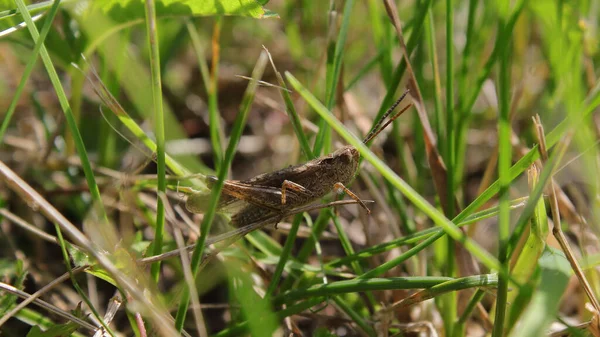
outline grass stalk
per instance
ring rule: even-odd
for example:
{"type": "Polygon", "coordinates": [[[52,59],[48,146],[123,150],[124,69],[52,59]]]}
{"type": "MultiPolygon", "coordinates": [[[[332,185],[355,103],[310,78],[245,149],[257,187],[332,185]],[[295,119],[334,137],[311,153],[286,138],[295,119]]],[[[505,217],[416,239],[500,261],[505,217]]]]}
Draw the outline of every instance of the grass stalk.
{"type": "Polygon", "coordinates": [[[435,224],[441,227],[454,239],[459,241],[475,256],[485,265],[492,270],[498,270],[500,265],[496,259],[469,238],[465,237],[461,231],[437,209],[428,202],[410,186],[377,157],[357,138],[352,133],[348,132],[340,121],[334,118],[323,105],[290,73],[286,73],[289,82],[314,109],[351,145],[355,147],[363,157],[373,165],[388,181],[411,201],[415,206],[432,219],[435,224]]]}
{"type": "MultiPolygon", "coordinates": [[[[434,79],[433,78],[434,83],[433,94],[432,96],[434,101],[434,127],[436,131],[437,140],[444,138],[444,122],[442,118],[443,109],[441,99],[442,95],[441,90],[440,72],[439,69],[435,37],[435,29],[433,12],[431,8],[429,8],[425,30],[432,71],[434,79]]],[[[443,152],[440,141],[438,143],[438,151],[443,152]]]]}
{"type": "MultiPolygon", "coordinates": [[[[162,99],[162,92],[160,58],[158,37],[156,21],[156,10],[154,0],[145,0],[146,28],[150,50],[150,58],[152,85],[155,132],[156,138],[157,180],[157,191],[159,195],[163,195],[166,191],[165,138],[163,104],[162,99]]],[[[155,236],[153,245],[152,255],[161,255],[162,251],[165,221],[165,206],[162,198],[158,197],[157,202],[155,236]]],[[[158,283],[160,274],[160,261],[151,265],[151,276],[155,283],[158,283]]]]}
{"type": "MultiPolygon", "coordinates": [[[[43,42],[40,44],[39,51],[43,62],[56,93],[67,122],[68,128],[71,133],[79,156],[86,180],[93,202],[99,211],[100,217],[104,224],[108,224],[108,219],[101,198],[98,186],[96,182],[83,140],[79,131],[78,126],[74,117],[65,92],[49,54],[43,42]]],[[[15,0],[19,10],[35,43],[39,40],[40,36],[36,26],[31,17],[25,5],[23,0],[15,0]]]]}
{"type": "MultiPolygon", "coordinates": [[[[505,271],[509,271],[509,262],[507,249],[510,236],[510,224],[509,191],[512,180],[510,176],[510,170],[512,159],[512,144],[510,139],[512,130],[510,120],[510,63],[511,35],[508,31],[509,1],[503,1],[500,16],[499,31],[507,33],[499,35],[499,44],[504,47],[499,51],[498,84],[498,102],[499,106],[498,121],[498,160],[499,204],[498,231],[498,259],[505,271]]],[[[492,336],[499,337],[503,336],[508,292],[508,276],[500,274],[496,302],[496,311],[492,336]]]]}
{"type": "Polygon", "coordinates": [[[221,124],[221,117],[218,108],[218,76],[220,52],[220,36],[223,19],[220,16],[215,18],[215,22],[213,27],[212,46],[212,60],[210,76],[210,82],[205,84],[208,85],[208,89],[209,128],[211,141],[213,149],[215,164],[215,169],[218,171],[223,160],[223,154],[222,145],[224,142],[223,131],[221,124]]]}
{"type": "Polygon", "coordinates": [[[0,128],[0,145],[3,141],[4,135],[9,125],[21,95],[36,63],[41,47],[49,32],[53,21],[58,11],[61,0],[55,0],[52,5],[46,16],[42,29],[33,49],[29,60],[26,65],[18,86],[1,125],[0,128]]]}
{"type": "MultiPolygon", "coordinates": [[[[234,123],[228,146],[226,150],[224,160],[218,171],[218,180],[212,188],[208,210],[205,214],[201,226],[201,234],[198,240],[191,259],[191,271],[195,278],[197,277],[204,250],[205,243],[211,226],[216,213],[216,208],[223,186],[223,185],[243,131],[254,96],[258,84],[257,80],[261,78],[268,60],[266,53],[262,52],[254,69],[252,75],[253,81],[249,82],[240,107],[240,111],[234,123]]],[[[190,295],[189,290],[185,290],[182,296],[175,320],[175,327],[178,331],[182,331],[189,304],[190,295]]]]}
{"type": "MultiPolygon", "coordinates": [[[[446,0],[446,135],[445,162],[447,170],[447,184],[446,199],[448,204],[445,208],[448,213],[446,216],[451,219],[454,215],[454,196],[455,188],[454,184],[455,154],[455,143],[454,92],[454,31],[453,26],[454,22],[453,18],[454,14],[452,0],[446,0]]],[[[447,335],[451,335],[452,331],[457,315],[457,296],[455,292],[450,292],[441,298],[444,304],[444,311],[443,315],[445,331],[447,335]]],[[[456,276],[456,271],[455,242],[448,237],[446,249],[446,274],[449,276],[456,276]]]]}

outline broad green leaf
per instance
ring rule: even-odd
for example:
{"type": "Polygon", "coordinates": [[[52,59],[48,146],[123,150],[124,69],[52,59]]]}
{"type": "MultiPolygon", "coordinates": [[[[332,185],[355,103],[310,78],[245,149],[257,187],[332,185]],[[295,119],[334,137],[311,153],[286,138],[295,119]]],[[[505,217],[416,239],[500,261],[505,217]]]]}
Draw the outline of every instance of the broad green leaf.
{"type": "MultiPolygon", "coordinates": [[[[277,17],[279,15],[261,6],[268,1],[246,0],[214,0],[210,1],[194,0],[156,0],[157,18],[181,16],[213,16],[217,15],[232,16],[243,16],[255,18],[268,18],[277,17]]],[[[87,5],[88,9],[84,13],[99,11],[106,14],[119,23],[138,21],[145,19],[144,0],[95,0],[87,2],[75,2],[75,11],[81,12],[81,5],[87,5]]],[[[0,32],[13,27],[22,22],[21,16],[17,12],[15,3],[11,0],[0,0],[0,32]]],[[[52,5],[52,0],[27,5],[32,16],[41,13],[52,5]]]]}
{"type": "MultiPolygon", "coordinates": [[[[257,0],[225,0],[209,1],[187,0],[156,0],[157,17],[188,16],[212,16],[216,15],[237,16],[246,16],[256,18],[261,18],[277,16],[263,7],[257,0]]],[[[113,19],[120,22],[136,20],[144,18],[144,2],[141,0],[96,0],[91,3],[91,10],[100,10],[107,14],[113,19]]]]}
{"type": "Polygon", "coordinates": [[[247,267],[231,259],[228,264],[230,291],[234,293],[241,307],[241,311],[249,323],[248,328],[251,336],[269,336],[273,335],[277,328],[277,322],[276,317],[272,311],[270,303],[261,299],[253,286],[251,274],[247,267]]]}
{"type": "Polygon", "coordinates": [[[569,279],[572,273],[569,263],[562,252],[551,248],[547,247],[539,261],[539,266],[541,270],[541,278],[529,305],[524,313],[520,324],[513,329],[511,336],[540,336],[545,335],[548,326],[554,318],[558,310],[561,298],[566,288],[569,279]]]}

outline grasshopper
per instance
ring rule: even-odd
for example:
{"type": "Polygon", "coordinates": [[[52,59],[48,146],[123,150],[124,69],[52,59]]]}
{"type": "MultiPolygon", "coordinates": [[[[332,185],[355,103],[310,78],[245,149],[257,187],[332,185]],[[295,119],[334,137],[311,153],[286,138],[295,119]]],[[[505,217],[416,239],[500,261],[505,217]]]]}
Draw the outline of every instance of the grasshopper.
{"type": "MultiPolygon", "coordinates": [[[[347,204],[359,204],[367,213],[371,213],[364,201],[344,186],[352,181],[357,172],[360,159],[359,151],[351,146],[345,146],[330,154],[305,163],[272,172],[265,173],[244,181],[226,180],[217,207],[219,213],[232,214],[230,222],[235,229],[225,233],[208,238],[206,242],[207,246],[224,241],[228,241],[222,247],[227,246],[236,240],[253,231],[268,225],[278,223],[288,216],[307,211],[347,204]],[[348,195],[354,200],[346,200],[314,205],[310,204],[334,190],[348,195]]],[[[384,123],[385,120],[402,101],[408,93],[407,90],[385,113],[369,134],[364,138],[363,143],[367,144],[411,106],[410,103],[384,123]]],[[[198,192],[188,196],[186,207],[191,213],[205,213],[210,198],[209,194],[198,192]]],[[[159,255],[145,258],[139,261],[146,264],[180,255],[179,249],[159,255]]],[[[204,179],[209,189],[216,183],[217,177],[205,175],[204,179]]],[[[188,251],[195,249],[193,244],[183,248],[188,251]]]]}
{"type": "MultiPolygon", "coordinates": [[[[231,231],[208,239],[206,244],[210,245],[225,240],[232,241],[252,231],[270,224],[277,224],[288,216],[301,212],[345,204],[357,203],[369,213],[369,209],[363,201],[345,186],[352,181],[358,170],[360,159],[359,151],[351,146],[345,146],[328,155],[317,158],[305,163],[275,171],[262,174],[250,179],[241,181],[233,180],[226,180],[217,207],[217,212],[231,215],[231,224],[235,229],[231,231]],[[308,205],[333,191],[350,195],[353,201],[340,201],[317,205],[308,205]]],[[[384,122],[408,94],[408,89],[387,111],[364,139],[362,143],[367,144],[411,106],[410,104],[384,122]]],[[[91,67],[93,77],[99,82],[98,86],[88,77],[95,91],[105,104],[118,114],[127,115],[125,111],[104,85],[93,67],[91,67]]],[[[193,213],[204,213],[209,202],[210,194],[198,192],[189,195],[186,201],[186,208],[193,213]]],[[[177,253],[176,251],[159,256],[143,259],[149,262],[166,258],[177,253]]],[[[204,176],[205,183],[210,189],[218,179],[213,176],[204,176]]],[[[191,249],[193,245],[185,248],[191,249]]]]}
{"type": "MultiPolygon", "coordinates": [[[[241,181],[233,180],[226,180],[223,187],[222,194],[217,206],[217,211],[232,214],[231,223],[235,228],[242,228],[269,219],[279,219],[277,215],[287,213],[292,209],[306,205],[315,201],[334,191],[340,194],[345,193],[369,213],[369,209],[362,200],[345,186],[351,182],[357,172],[361,156],[355,147],[347,145],[328,155],[317,158],[305,163],[271,172],[262,174],[250,179],[241,181]]],[[[409,91],[407,91],[385,112],[380,121],[364,139],[362,143],[367,144],[392,122],[411,106],[409,104],[383,124],[385,120],[402,101],[409,91]]],[[[186,202],[186,208],[193,213],[205,213],[204,207],[208,204],[210,196],[202,193],[197,193],[189,196],[186,202]]],[[[213,176],[206,176],[205,180],[209,189],[216,183],[217,178],[213,176]]]]}

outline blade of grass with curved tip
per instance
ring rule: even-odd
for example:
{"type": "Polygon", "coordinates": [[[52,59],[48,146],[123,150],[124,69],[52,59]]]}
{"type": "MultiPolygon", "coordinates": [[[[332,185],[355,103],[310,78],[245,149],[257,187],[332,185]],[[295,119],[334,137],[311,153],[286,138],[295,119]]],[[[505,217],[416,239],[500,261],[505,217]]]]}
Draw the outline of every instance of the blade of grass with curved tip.
{"type": "MultiPolygon", "coordinates": [[[[211,196],[208,210],[205,214],[201,226],[201,235],[195,248],[191,260],[191,269],[195,278],[197,276],[204,249],[205,243],[213,220],[216,212],[217,205],[226,176],[232,161],[248,115],[258,85],[257,81],[250,81],[247,88],[240,106],[240,111],[234,123],[228,146],[225,155],[223,163],[220,168],[218,174],[218,179],[211,191],[211,196]]],[[[182,330],[189,303],[189,291],[184,291],[177,313],[175,326],[178,331],[182,330]]],[[[252,73],[252,79],[261,79],[268,60],[266,53],[262,52],[259,57],[255,67],[252,73]]]]}
{"type": "Polygon", "coordinates": [[[439,211],[428,202],[377,157],[358,139],[348,131],[345,128],[341,122],[331,115],[327,109],[290,73],[286,72],[286,77],[291,84],[309,104],[332,127],[351,145],[355,147],[364,158],[368,161],[389,181],[417,207],[433,220],[435,224],[443,228],[446,233],[456,240],[460,242],[475,256],[485,265],[492,270],[498,270],[500,265],[494,257],[465,235],[449,220],[439,211]]]}

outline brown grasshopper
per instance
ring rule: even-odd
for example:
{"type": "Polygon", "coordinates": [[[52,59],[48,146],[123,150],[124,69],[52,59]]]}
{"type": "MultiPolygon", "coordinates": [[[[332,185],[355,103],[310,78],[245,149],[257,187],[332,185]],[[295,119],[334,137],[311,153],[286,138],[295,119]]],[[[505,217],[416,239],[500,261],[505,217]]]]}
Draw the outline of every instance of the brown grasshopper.
{"type": "MultiPolygon", "coordinates": [[[[353,146],[345,146],[330,154],[314,159],[306,163],[259,175],[251,179],[240,181],[226,179],[217,208],[218,213],[231,214],[231,225],[236,229],[226,233],[209,238],[206,243],[210,245],[225,240],[232,241],[252,231],[270,224],[277,224],[288,216],[301,212],[344,204],[357,203],[369,213],[369,209],[363,201],[345,186],[352,181],[357,172],[360,158],[359,152],[353,146]],[[333,191],[349,195],[353,201],[340,201],[319,205],[308,205],[333,191]]],[[[366,145],[391,123],[410,107],[410,104],[394,115],[384,125],[385,120],[402,101],[409,91],[406,91],[386,112],[377,124],[362,142],[366,145]]],[[[88,77],[99,97],[116,113],[126,115],[125,111],[104,85],[93,67],[91,66],[92,74],[100,85],[97,85],[88,77]]],[[[193,213],[204,213],[209,202],[210,195],[205,193],[194,193],[187,197],[186,208],[193,213]]],[[[176,251],[143,260],[148,263],[174,255],[179,253],[176,251]]],[[[213,176],[202,176],[210,189],[218,179],[213,176]]],[[[185,248],[191,249],[193,245],[185,248]]]]}
{"type": "MultiPolygon", "coordinates": [[[[262,174],[250,179],[241,181],[231,180],[225,180],[221,197],[217,206],[217,211],[232,214],[231,223],[234,227],[239,228],[260,222],[268,218],[279,219],[277,215],[287,213],[292,209],[303,206],[321,198],[333,190],[339,193],[346,193],[370,214],[370,210],[363,201],[345,186],[352,181],[357,172],[360,156],[356,148],[349,146],[345,146],[330,154],[317,158],[305,163],[275,171],[262,174]]],[[[407,90],[387,111],[382,117],[380,121],[364,139],[363,143],[367,144],[394,120],[410,107],[410,104],[404,108],[382,125],[385,120],[408,94],[407,90]]],[[[208,204],[210,195],[197,193],[189,196],[186,202],[186,208],[193,213],[205,213],[204,207],[208,204]]],[[[207,185],[210,189],[218,179],[213,176],[205,176],[207,185]]]]}
{"type": "MultiPolygon", "coordinates": [[[[250,232],[271,224],[275,225],[287,217],[302,212],[333,206],[359,203],[369,214],[370,212],[364,201],[344,186],[354,178],[358,169],[360,155],[355,147],[345,146],[330,154],[305,163],[272,172],[265,173],[244,181],[226,180],[217,207],[217,212],[232,214],[230,223],[235,229],[225,233],[207,238],[206,246],[225,241],[224,247],[250,232]],[[325,204],[309,205],[332,191],[349,195],[354,200],[336,201],[325,204]]],[[[409,104],[383,124],[386,119],[408,94],[407,90],[386,112],[370,133],[362,140],[365,145],[369,142],[412,105],[409,104]]],[[[189,195],[185,206],[191,213],[205,213],[211,195],[200,192],[189,195]]],[[[178,249],[163,254],[142,259],[140,262],[146,264],[176,256],[181,253],[178,249]]],[[[213,176],[204,176],[207,185],[210,189],[218,179],[213,176]]],[[[195,245],[185,246],[185,250],[193,250],[195,245]]]]}

